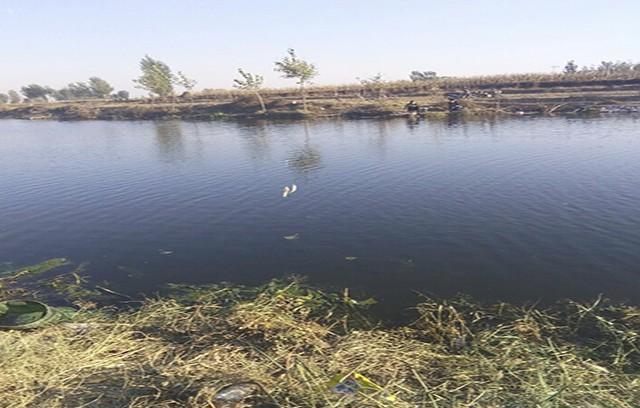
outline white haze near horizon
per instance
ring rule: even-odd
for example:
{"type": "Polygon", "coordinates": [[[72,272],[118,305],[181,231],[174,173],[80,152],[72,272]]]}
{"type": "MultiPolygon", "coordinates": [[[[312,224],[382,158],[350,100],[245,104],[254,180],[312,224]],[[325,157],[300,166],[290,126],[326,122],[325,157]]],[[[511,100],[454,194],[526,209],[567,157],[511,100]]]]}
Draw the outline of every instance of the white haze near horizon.
{"type": "Polygon", "coordinates": [[[295,48],[300,56],[316,64],[320,72],[315,84],[344,84],[381,73],[386,80],[407,79],[410,70],[432,70],[441,75],[460,76],[559,71],[567,60],[574,59],[580,65],[592,65],[604,60],[631,60],[640,62],[640,23],[640,2],[636,0],[605,2],[591,0],[541,1],[398,1],[292,1],[288,0],[232,2],[226,1],[124,1],[70,0],[66,1],[0,0],[0,15],[4,34],[0,40],[0,93],[34,82],[56,88],[94,76],[103,77],[117,89],[126,89],[138,94],[132,81],[138,74],[138,62],[145,53],[198,80],[198,88],[230,88],[238,67],[265,76],[265,86],[278,87],[294,85],[273,71],[273,62],[283,56],[288,47],[295,48]]]}

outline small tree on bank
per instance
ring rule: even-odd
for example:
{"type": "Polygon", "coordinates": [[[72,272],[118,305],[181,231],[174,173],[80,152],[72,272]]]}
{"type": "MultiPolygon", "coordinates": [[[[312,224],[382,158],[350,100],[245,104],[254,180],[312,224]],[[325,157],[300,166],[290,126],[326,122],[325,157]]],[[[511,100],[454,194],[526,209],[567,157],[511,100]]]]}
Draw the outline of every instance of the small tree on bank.
{"type": "Polygon", "coordinates": [[[18,93],[14,90],[10,90],[8,91],[9,103],[13,104],[17,104],[21,102],[22,99],[18,93]]]}
{"type": "Polygon", "coordinates": [[[0,94],[0,104],[4,104],[8,103],[9,99],[9,96],[7,94],[1,93],[0,94]]]}
{"type": "Polygon", "coordinates": [[[174,79],[175,84],[176,84],[184,88],[187,92],[191,93],[193,89],[197,84],[197,80],[191,79],[187,77],[180,71],[178,71],[178,72],[174,79]]]}
{"type": "Polygon", "coordinates": [[[87,99],[91,99],[95,97],[91,88],[87,83],[83,82],[74,82],[76,83],[71,83],[66,87],[56,91],[51,94],[57,100],[70,100],[87,99]]]}
{"type": "Polygon", "coordinates": [[[138,78],[133,81],[138,84],[137,88],[146,90],[159,97],[174,96],[174,85],[185,88],[188,93],[197,85],[197,81],[188,78],[180,71],[175,75],[168,65],[162,61],[156,60],[147,55],[140,61],[140,68],[143,74],[138,78]]]}
{"type": "Polygon", "coordinates": [[[246,72],[239,68],[238,71],[242,78],[240,79],[234,79],[234,87],[238,89],[251,92],[255,95],[258,100],[260,104],[262,113],[266,113],[266,107],[260,92],[264,80],[261,75],[254,75],[250,73],[246,72]]]}
{"type": "Polygon", "coordinates": [[[91,77],[88,84],[92,95],[97,98],[104,99],[108,97],[114,89],[108,82],[98,77],[91,77]]]}
{"type": "Polygon", "coordinates": [[[168,65],[161,61],[154,59],[147,55],[140,61],[140,69],[142,73],[140,77],[134,81],[137,85],[136,87],[147,91],[161,97],[165,97],[174,94],[174,76],[168,65]]]}
{"type": "Polygon", "coordinates": [[[367,92],[374,95],[375,97],[380,98],[384,96],[383,94],[384,86],[386,82],[383,78],[383,74],[379,73],[378,74],[369,78],[363,79],[357,77],[356,80],[359,81],[363,89],[363,98],[367,92]]]}
{"type": "Polygon", "coordinates": [[[297,83],[299,86],[303,101],[303,109],[307,111],[305,84],[309,84],[311,79],[318,75],[318,71],[314,64],[308,62],[300,59],[295,55],[295,50],[290,48],[287,52],[289,54],[280,61],[275,62],[275,71],[280,72],[284,78],[288,78],[297,79],[297,83]]]}
{"type": "Polygon", "coordinates": [[[112,99],[120,101],[125,101],[129,99],[130,95],[128,91],[125,90],[121,90],[116,93],[112,95],[112,99]]]}
{"type": "Polygon", "coordinates": [[[415,82],[426,81],[432,80],[437,78],[437,73],[434,71],[412,71],[409,76],[411,81],[415,82]]]}
{"type": "Polygon", "coordinates": [[[47,96],[52,95],[55,91],[51,88],[47,86],[43,86],[36,84],[31,84],[21,88],[21,92],[27,99],[32,100],[41,100],[46,102],[48,101],[47,96]]]}
{"type": "Polygon", "coordinates": [[[578,72],[578,66],[575,62],[574,60],[571,60],[567,62],[563,70],[563,73],[566,74],[574,74],[578,72]]]}

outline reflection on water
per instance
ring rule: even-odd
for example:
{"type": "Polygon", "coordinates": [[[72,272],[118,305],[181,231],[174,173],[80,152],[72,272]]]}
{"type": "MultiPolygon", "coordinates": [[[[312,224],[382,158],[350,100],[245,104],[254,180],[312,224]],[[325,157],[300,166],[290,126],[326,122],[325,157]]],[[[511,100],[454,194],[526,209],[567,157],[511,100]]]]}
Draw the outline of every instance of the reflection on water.
{"type": "Polygon", "coordinates": [[[303,124],[304,136],[304,141],[302,146],[294,148],[290,154],[287,160],[288,165],[293,169],[301,173],[308,173],[321,168],[322,163],[320,151],[311,144],[311,139],[309,127],[309,123],[305,121],[303,124]]]}
{"type": "Polygon", "coordinates": [[[375,140],[375,145],[379,148],[380,152],[384,152],[385,148],[386,141],[389,136],[389,121],[385,120],[381,120],[377,122],[377,131],[378,129],[377,136],[378,136],[375,140]]]}
{"type": "Polygon", "coordinates": [[[155,129],[156,141],[157,141],[156,145],[162,157],[166,160],[170,162],[180,161],[184,159],[185,155],[184,142],[182,132],[182,125],[180,121],[157,121],[152,123],[155,129]]]}
{"type": "Polygon", "coordinates": [[[269,139],[270,135],[268,131],[268,122],[262,120],[253,122],[251,127],[251,131],[241,133],[241,137],[246,141],[247,150],[252,158],[257,159],[265,159],[269,156],[270,146],[270,141],[269,139]]]}
{"type": "Polygon", "coordinates": [[[321,156],[319,151],[311,146],[306,145],[301,148],[293,151],[287,161],[290,167],[302,173],[307,173],[317,169],[321,168],[321,156]]]}
{"type": "Polygon", "coordinates": [[[0,271],[5,263],[24,265],[59,256],[91,263],[87,271],[95,280],[108,280],[117,291],[153,291],[168,282],[214,282],[224,280],[250,284],[290,274],[307,275],[312,282],[364,291],[398,307],[411,303],[414,291],[447,295],[462,292],[487,300],[554,300],[562,297],[589,298],[602,292],[611,297],[640,303],[640,189],[640,142],[637,117],[582,119],[542,118],[467,121],[453,117],[447,120],[340,121],[283,123],[127,122],[63,122],[0,121],[0,271]],[[281,196],[282,186],[296,183],[300,190],[285,200],[281,196]],[[282,239],[297,234],[298,240],[282,239]]]}

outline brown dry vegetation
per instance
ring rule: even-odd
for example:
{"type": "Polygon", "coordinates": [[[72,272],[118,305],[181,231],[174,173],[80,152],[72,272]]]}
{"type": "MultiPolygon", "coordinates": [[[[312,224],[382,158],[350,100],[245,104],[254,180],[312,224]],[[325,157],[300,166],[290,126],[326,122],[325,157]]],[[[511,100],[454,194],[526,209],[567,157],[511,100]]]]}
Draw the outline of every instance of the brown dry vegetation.
{"type": "MultiPolygon", "coordinates": [[[[587,305],[565,302],[549,309],[520,307],[504,304],[481,306],[464,299],[444,300],[426,299],[415,308],[415,321],[405,325],[382,324],[367,312],[366,305],[343,294],[325,293],[296,281],[284,282],[275,281],[257,289],[222,285],[203,287],[174,286],[169,297],[145,300],[139,307],[125,309],[97,308],[77,294],[89,292],[68,291],[82,308],[66,322],[27,332],[0,331],[0,405],[4,407],[311,407],[519,407],[636,407],[640,405],[640,309],[599,300],[587,305]],[[240,383],[253,386],[254,396],[234,405],[215,398],[223,387],[240,383]],[[357,393],[346,395],[332,392],[330,380],[355,376],[364,379],[357,393]]],[[[18,280],[4,277],[0,297],[16,296],[20,289],[7,290],[18,280]]],[[[62,283],[64,274],[56,277],[62,283]]]]}
{"type": "MultiPolygon", "coordinates": [[[[523,90],[530,89],[541,89],[564,87],[576,88],[588,86],[617,86],[640,85],[640,71],[630,71],[605,75],[598,72],[570,74],[518,74],[468,77],[441,77],[430,80],[413,82],[407,80],[383,82],[377,85],[365,86],[357,84],[314,86],[308,88],[307,93],[313,97],[333,98],[342,96],[351,97],[363,95],[372,97],[377,96],[379,88],[383,90],[383,94],[392,95],[414,95],[422,93],[430,93],[434,91],[446,91],[467,88],[471,89],[514,88],[523,90]]],[[[236,90],[212,89],[193,96],[197,99],[217,98],[222,99],[231,99],[244,93],[236,90]]],[[[280,98],[299,98],[299,92],[298,88],[270,88],[262,91],[264,95],[280,98]]]]}
{"type": "Polygon", "coordinates": [[[461,78],[439,78],[422,82],[399,81],[368,85],[315,86],[307,90],[311,112],[302,112],[299,90],[295,89],[266,89],[261,92],[267,105],[268,114],[264,115],[256,98],[242,91],[226,90],[208,90],[189,96],[154,100],[61,102],[5,105],[0,106],[0,118],[77,120],[84,119],[126,120],[179,118],[197,120],[232,118],[298,119],[312,117],[389,117],[405,115],[404,104],[411,98],[435,112],[446,111],[446,94],[466,89],[480,93],[489,90],[500,90],[500,94],[493,97],[474,96],[464,100],[467,114],[564,114],[597,113],[601,108],[622,107],[631,112],[640,108],[640,71],[630,71],[605,76],[597,72],[571,75],[557,74],[527,74],[461,78]]]}

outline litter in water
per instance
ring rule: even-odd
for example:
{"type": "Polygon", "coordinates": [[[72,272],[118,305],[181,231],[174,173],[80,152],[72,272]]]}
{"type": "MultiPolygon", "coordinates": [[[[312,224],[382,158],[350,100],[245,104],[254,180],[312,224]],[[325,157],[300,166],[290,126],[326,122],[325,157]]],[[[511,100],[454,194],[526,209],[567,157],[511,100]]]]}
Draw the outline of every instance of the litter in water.
{"type": "Polygon", "coordinates": [[[95,285],[95,288],[105,293],[127,299],[128,300],[133,300],[130,296],[107,288],[99,285],[95,285]]]}
{"type": "Polygon", "coordinates": [[[283,236],[284,239],[287,240],[297,240],[299,237],[299,233],[296,233],[292,235],[283,236]]]}
{"type": "Polygon", "coordinates": [[[52,319],[54,315],[53,309],[41,302],[30,300],[7,300],[0,303],[0,329],[30,329],[40,327],[52,319]]]}
{"type": "Polygon", "coordinates": [[[284,197],[285,198],[294,193],[297,191],[297,185],[293,183],[291,187],[287,186],[286,185],[283,189],[282,197],[284,197]]]}
{"type": "Polygon", "coordinates": [[[171,250],[167,250],[159,249],[159,253],[162,255],[169,255],[175,252],[171,250]]]}

